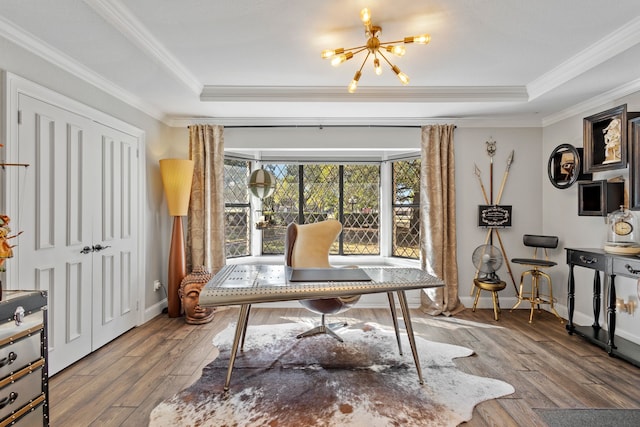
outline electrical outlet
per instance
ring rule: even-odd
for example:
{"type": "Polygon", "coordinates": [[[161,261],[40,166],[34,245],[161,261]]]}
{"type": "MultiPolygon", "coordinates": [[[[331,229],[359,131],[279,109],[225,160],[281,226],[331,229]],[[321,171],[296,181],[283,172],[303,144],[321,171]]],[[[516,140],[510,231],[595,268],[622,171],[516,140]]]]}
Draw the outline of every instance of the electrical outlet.
{"type": "Polygon", "coordinates": [[[155,280],[153,284],[154,288],[154,291],[158,291],[160,289],[162,285],[160,281],[161,280],[155,280]]]}

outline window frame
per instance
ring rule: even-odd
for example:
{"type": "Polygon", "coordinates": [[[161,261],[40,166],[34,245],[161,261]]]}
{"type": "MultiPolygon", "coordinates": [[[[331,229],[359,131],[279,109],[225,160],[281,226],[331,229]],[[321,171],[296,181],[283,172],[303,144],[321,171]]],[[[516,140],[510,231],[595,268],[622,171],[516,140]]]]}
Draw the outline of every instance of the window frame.
{"type": "MultiPolygon", "coordinates": [[[[396,203],[395,174],[395,164],[399,162],[407,162],[421,159],[420,155],[413,156],[400,158],[390,160],[390,192],[389,196],[390,204],[389,214],[390,218],[390,225],[389,234],[391,239],[389,251],[390,253],[390,257],[395,258],[411,260],[420,260],[420,246],[419,248],[420,236],[418,239],[418,247],[416,257],[408,256],[404,256],[395,254],[396,242],[395,225],[395,213],[397,208],[405,208],[416,209],[421,217],[420,200],[416,203],[414,198],[413,203],[405,204],[396,203]]],[[[418,185],[420,185],[420,181],[421,165],[418,168],[418,185]]]]}

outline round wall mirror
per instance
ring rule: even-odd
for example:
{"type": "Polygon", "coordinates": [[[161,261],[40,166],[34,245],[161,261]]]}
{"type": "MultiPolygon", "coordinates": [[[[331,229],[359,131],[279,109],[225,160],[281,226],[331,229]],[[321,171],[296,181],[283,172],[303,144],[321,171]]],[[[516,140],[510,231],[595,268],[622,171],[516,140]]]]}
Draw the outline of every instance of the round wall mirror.
{"type": "Polygon", "coordinates": [[[582,159],[579,150],[570,144],[561,144],[554,149],[551,154],[548,161],[548,177],[552,184],[557,188],[563,189],[568,188],[578,180],[582,170],[582,159]]]}

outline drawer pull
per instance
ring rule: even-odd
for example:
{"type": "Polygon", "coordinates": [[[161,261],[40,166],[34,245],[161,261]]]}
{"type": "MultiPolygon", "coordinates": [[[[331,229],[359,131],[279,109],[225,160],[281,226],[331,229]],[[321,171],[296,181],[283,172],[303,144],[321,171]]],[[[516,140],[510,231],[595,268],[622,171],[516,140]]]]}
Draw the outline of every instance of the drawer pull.
{"type": "Polygon", "coordinates": [[[12,352],[9,353],[8,356],[1,359],[0,360],[0,368],[5,366],[10,365],[17,359],[17,354],[12,351],[12,352]]]}
{"type": "Polygon", "coordinates": [[[0,409],[2,409],[6,406],[11,404],[15,402],[18,397],[18,393],[14,392],[11,392],[8,396],[2,399],[0,399],[0,409]]]}
{"type": "Polygon", "coordinates": [[[586,256],[582,255],[579,256],[580,261],[584,263],[585,264],[591,264],[597,262],[597,258],[587,258],[586,256]]]}
{"type": "Polygon", "coordinates": [[[636,270],[632,268],[629,264],[626,264],[625,267],[629,273],[633,274],[635,275],[640,273],[640,270],[636,270]]]}

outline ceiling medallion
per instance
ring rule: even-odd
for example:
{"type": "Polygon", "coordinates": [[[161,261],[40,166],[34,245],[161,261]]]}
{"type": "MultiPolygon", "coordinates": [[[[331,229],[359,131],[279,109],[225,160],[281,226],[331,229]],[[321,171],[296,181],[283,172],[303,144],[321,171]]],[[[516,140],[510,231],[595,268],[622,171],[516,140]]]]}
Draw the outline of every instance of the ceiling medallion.
{"type": "Polygon", "coordinates": [[[382,52],[383,49],[400,57],[404,55],[406,51],[404,44],[415,43],[422,44],[426,44],[430,42],[430,35],[426,34],[410,37],[406,37],[402,40],[391,41],[387,42],[380,42],[379,37],[383,28],[376,25],[372,25],[370,12],[367,8],[363,8],[360,13],[361,19],[365,27],[365,33],[367,40],[366,45],[349,48],[340,48],[332,50],[324,50],[321,55],[323,59],[332,59],[332,65],[337,66],[351,59],[360,52],[367,51],[367,54],[362,63],[348,87],[349,94],[355,92],[364,66],[368,58],[372,55],[374,56],[373,64],[375,72],[378,76],[383,72],[380,63],[380,57],[387,63],[397,76],[403,85],[409,84],[409,77],[396,66],[392,64],[382,52]],[[404,45],[393,45],[397,43],[401,43],[404,45]]]}

